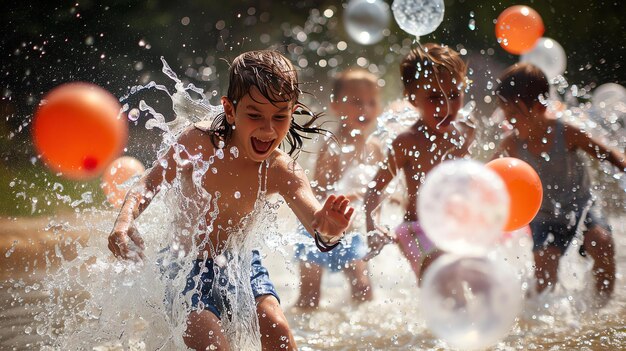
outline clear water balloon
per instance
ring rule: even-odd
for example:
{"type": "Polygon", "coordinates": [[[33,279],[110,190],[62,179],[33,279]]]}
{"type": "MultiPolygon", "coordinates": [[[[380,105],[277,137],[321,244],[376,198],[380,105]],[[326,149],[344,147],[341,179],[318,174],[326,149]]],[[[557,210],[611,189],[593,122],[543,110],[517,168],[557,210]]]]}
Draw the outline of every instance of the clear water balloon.
{"type": "Polygon", "coordinates": [[[366,45],[370,45],[379,42],[384,36],[384,30],[387,29],[390,21],[390,14],[389,7],[384,1],[378,0],[350,0],[344,13],[344,21],[345,29],[352,39],[361,44],[366,45]]]}
{"type": "Polygon", "coordinates": [[[438,337],[454,347],[462,349],[479,349],[491,346],[507,335],[521,310],[522,302],[522,290],[519,280],[515,275],[512,268],[500,260],[494,261],[481,257],[464,257],[452,255],[445,255],[438,258],[425,272],[420,293],[420,303],[427,326],[438,337]]]}
{"type": "Polygon", "coordinates": [[[601,85],[593,91],[592,96],[592,102],[597,106],[601,108],[610,107],[614,106],[620,103],[626,105],[626,88],[618,84],[614,83],[606,83],[601,85]]]}
{"type": "Polygon", "coordinates": [[[533,49],[520,57],[520,61],[530,63],[536,66],[542,70],[548,79],[552,79],[559,75],[563,74],[566,70],[567,58],[566,54],[562,46],[554,40],[549,38],[544,37],[539,39],[533,49]]]}
{"type": "Polygon", "coordinates": [[[445,7],[443,0],[395,0],[392,5],[392,10],[394,17],[400,28],[410,34],[417,36],[421,36],[429,34],[436,30],[443,20],[445,7]]]}
{"type": "Polygon", "coordinates": [[[436,246],[445,251],[458,254],[479,255],[486,253],[498,242],[509,213],[509,199],[505,184],[497,174],[477,161],[467,160],[454,160],[444,162],[436,167],[428,174],[424,183],[420,189],[418,199],[418,210],[420,222],[426,233],[436,246]]]}

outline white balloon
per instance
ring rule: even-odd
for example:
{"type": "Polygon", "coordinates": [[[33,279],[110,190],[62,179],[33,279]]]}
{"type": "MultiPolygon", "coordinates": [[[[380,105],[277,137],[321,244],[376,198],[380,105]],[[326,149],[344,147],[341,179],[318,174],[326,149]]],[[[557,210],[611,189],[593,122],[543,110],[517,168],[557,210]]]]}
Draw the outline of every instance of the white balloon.
{"type": "Polygon", "coordinates": [[[347,32],[353,40],[364,45],[369,45],[380,41],[384,36],[383,31],[388,28],[390,17],[389,6],[381,0],[350,0],[344,13],[344,24],[347,32]]]}
{"type": "Polygon", "coordinates": [[[419,220],[425,232],[438,248],[451,253],[474,255],[481,255],[493,248],[500,238],[503,228],[508,218],[509,206],[509,197],[504,183],[498,174],[477,161],[467,160],[453,160],[444,162],[429,172],[424,183],[419,189],[418,204],[419,220]]]}
{"type": "Polygon", "coordinates": [[[462,349],[478,349],[491,346],[507,335],[521,310],[522,304],[522,291],[520,282],[511,268],[504,262],[495,262],[483,257],[462,257],[448,254],[437,258],[425,272],[420,293],[420,304],[427,325],[434,335],[450,344],[451,346],[462,349]]]}
{"type": "Polygon", "coordinates": [[[394,17],[400,28],[410,34],[417,36],[421,36],[429,34],[436,30],[443,20],[445,7],[443,0],[394,0],[392,6],[392,10],[394,17]]]}
{"type": "Polygon", "coordinates": [[[601,108],[612,107],[619,103],[626,104],[626,88],[618,84],[614,83],[606,83],[601,85],[593,91],[592,96],[592,102],[597,106],[601,108]]]}
{"type": "Polygon", "coordinates": [[[536,66],[542,70],[546,76],[547,79],[551,79],[559,75],[563,74],[566,69],[567,58],[564,49],[559,43],[552,39],[544,37],[538,40],[534,48],[520,57],[520,62],[527,62],[536,66]]]}
{"type": "MultiPolygon", "coordinates": [[[[626,88],[616,83],[606,83],[593,90],[592,97],[593,107],[590,111],[590,115],[592,119],[601,125],[604,129],[610,133],[609,140],[618,141],[618,145],[622,145],[626,142],[626,88]]],[[[622,149],[623,146],[617,146],[622,149]]],[[[625,177],[623,181],[626,181],[625,177]]]]}

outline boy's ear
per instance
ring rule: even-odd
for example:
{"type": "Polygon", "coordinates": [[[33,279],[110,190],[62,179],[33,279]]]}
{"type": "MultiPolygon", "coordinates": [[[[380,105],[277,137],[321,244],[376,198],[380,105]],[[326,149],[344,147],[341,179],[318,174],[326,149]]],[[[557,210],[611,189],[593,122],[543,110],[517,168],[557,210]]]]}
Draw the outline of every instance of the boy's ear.
{"type": "Polygon", "coordinates": [[[233,104],[226,96],[222,96],[221,98],[221,102],[223,106],[227,122],[232,125],[235,123],[235,109],[233,104]]]}

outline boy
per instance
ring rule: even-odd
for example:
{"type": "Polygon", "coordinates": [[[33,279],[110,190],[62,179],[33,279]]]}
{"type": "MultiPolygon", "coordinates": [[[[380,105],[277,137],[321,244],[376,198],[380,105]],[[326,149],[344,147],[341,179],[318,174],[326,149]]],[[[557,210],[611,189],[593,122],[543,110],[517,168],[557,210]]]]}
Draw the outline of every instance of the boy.
{"type": "Polygon", "coordinates": [[[237,247],[233,242],[245,239],[261,210],[266,195],[276,193],[281,195],[309,232],[314,233],[316,245],[323,251],[334,248],[349,224],[353,210],[344,196],[330,196],[322,207],[316,199],[304,171],[289,155],[302,146],[302,132],[321,133],[320,129],[297,124],[291,114],[306,108],[298,100],[300,92],[297,76],[292,63],[276,51],[252,51],[239,55],[233,62],[230,69],[228,94],[220,99],[225,112],[217,116],[211,126],[197,124],[183,133],[169,150],[142,178],[126,198],[109,239],[109,248],[117,258],[133,259],[132,246],[136,244],[139,258],[144,244],[133,223],[159,191],[174,182],[181,184],[180,190],[185,196],[184,210],[192,222],[186,227],[197,229],[191,237],[194,247],[199,248],[198,257],[182,294],[192,293],[191,306],[183,339],[188,347],[199,350],[229,350],[230,346],[223,329],[223,317],[233,316],[230,307],[239,302],[228,300],[233,275],[248,276],[256,304],[256,315],[249,316],[255,321],[237,320],[233,323],[249,323],[256,326],[256,317],[263,350],[296,349],[295,341],[279,304],[278,296],[257,252],[251,255],[239,255],[237,259],[248,258],[226,277],[220,273],[222,268],[229,265],[228,258],[238,255],[231,247],[237,247]],[[288,153],[277,148],[284,140],[291,145],[288,153]],[[200,215],[196,218],[192,215],[195,211],[200,215]]]}
{"type": "Polygon", "coordinates": [[[496,155],[504,154],[527,161],[537,172],[543,184],[543,201],[537,215],[530,224],[534,243],[533,248],[538,293],[549,287],[553,289],[556,282],[559,261],[577,231],[582,227],[584,239],[580,254],[589,254],[594,260],[593,273],[595,277],[595,288],[602,304],[606,303],[614,288],[615,276],[615,247],[610,228],[593,201],[591,193],[589,176],[585,167],[585,159],[576,151],[581,150],[595,158],[609,161],[622,172],[626,167],[625,156],[594,139],[586,132],[555,117],[542,102],[549,97],[549,84],[541,69],[529,64],[517,64],[508,68],[501,77],[497,92],[499,105],[514,131],[502,141],[496,155]]]}
{"type": "MultiPolygon", "coordinates": [[[[379,145],[368,139],[381,111],[380,94],[376,76],[364,69],[352,69],[340,73],[335,80],[332,92],[331,110],[340,120],[340,125],[335,135],[337,140],[330,139],[321,149],[315,166],[314,179],[317,184],[314,189],[319,199],[326,198],[333,190],[344,192],[353,203],[362,199],[366,185],[360,184],[364,170],[382,159],[379,145]]],[[[321,253],[311,245],[303,244],[297,245],[296,256],[300,261],[301,290],[296,306],[302,308],[317,308],[320,300],[321,280],[324,267],[334,273],[343,270],[350,282],[353,300],[358,303],[372,299],[372,290],[370,280],[367,274],[367,263],[362,260],[366,250],[366,244],[358,232],[352,239],[329,253],[321,253]]],[[[353,226],[354,230],[364,230],[353,226]]]]}
{"type": "MultiPolygon", "coordinates": [[[[394,140],[384,165],[380,167],[374,179],[375,185],[366,192],[365,201],[366,222],[368,233],[376,229],[372,214],[381,201],[380,195],[384,189],[400,170],[404,172],[408,195],[405,207],[404,223],[396,229],[396,238],[401,250],[410,263],[419,285],[423,270],[441,253],[426,236],[419,225],[417,210],[417,197],[419,187],[427,173],[442,161],[464,156],[467,152],[473,136],[473,129],[468,130],[468,136],[464,136],[453,123],[463,101],[466,78],[466,65],[457,52],[445,46],[430,43],[408,53],[400,65],[401,77],[404,87],[404,95],[419,114],[417,121],[406,131],[398,135],[394,140]]],[[[381,236],[369,236],[369,242],[372,256],[376,254],[388,240],[380,240],[381,236]]]]}

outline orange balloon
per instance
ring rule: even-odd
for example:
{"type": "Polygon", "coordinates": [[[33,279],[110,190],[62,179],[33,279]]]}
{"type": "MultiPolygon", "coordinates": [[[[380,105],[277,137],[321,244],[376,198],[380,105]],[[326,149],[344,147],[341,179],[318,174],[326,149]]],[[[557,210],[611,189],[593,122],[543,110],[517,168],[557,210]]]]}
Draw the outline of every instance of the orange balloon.
{"type": "Polygon", "coordinates": [[[534,48],[537,40],[541,38],[545,30],[543,22],[539,14],[533,9],[527,6],[519,5],[515,5],[506,9],[498,16],[495,29],[496,36],[502,48],[510,53],[520,55],[534,48]]]}
{"type": "Polygon", "coordinates": [[[519,159],[510,157],[506,157],[496,159],[486,164],[486,166],[496,172],[503,180],[507,188],[510,199],[510,206],[509,217],[503,231],[513,231],[521,228],[527,225],[536,215],[542,203],[543,192],[541,180],[535,170],[527,163],[519,159]]]}
{"type": "Polygon", "coordinates": [[[102,176],[102,181],[101,186],[109,202],[116,207],[121,207],[125,198],[129,188],[121,185],[136,175],[141,175],[145,170],[143,164],[135,158],[128,156],[122,156],[111,163],[105,170],[102,176]]]}
{"type": "Polygon", "coordinates": [[[88,179],[100,175],[104,168],[123,151],[127,141],[128,133],[128,128],[125,116],[120,113],[121,105],[115,97],[105,90],[95,85],[87,83],[68,83],[55,88],[46,95],[38,107],[33,120],[32,135],[35,147],[48,167],[64,176],[74,179],[88,179]]]}

